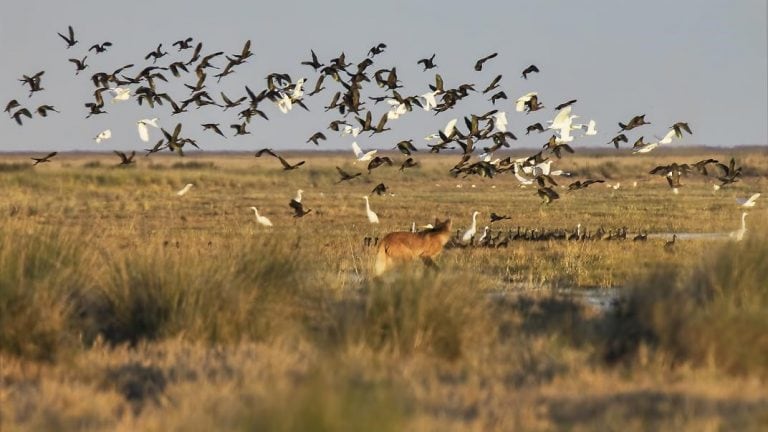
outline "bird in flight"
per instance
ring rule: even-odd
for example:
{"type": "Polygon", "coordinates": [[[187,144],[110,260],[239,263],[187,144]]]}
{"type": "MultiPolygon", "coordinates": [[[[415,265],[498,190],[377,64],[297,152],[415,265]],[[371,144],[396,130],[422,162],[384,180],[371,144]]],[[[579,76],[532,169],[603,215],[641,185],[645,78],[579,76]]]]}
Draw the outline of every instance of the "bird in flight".
{"type": "Polygon", "coordinates": [[[39,164],[40,163],[50,162],[51,158],[52,158],[57,155],[57,152],[52,152],[47,155],[43,157],[39,158],[32,157],[31,159],[35,161],[32,166],[39,164]]]}
{"type": "Polygon", "coordinates": [[[527,79],[528,74],[533,73],[539,73],[540,71],[537,66],[533,65],[530,65],[522,71],[522,78],[527,79]]]}
{"type": "Polygon", "coordinates": [[[78,42],[75,38],[74,31],[72,27],[73,26],[68,26],[68,35],[66,36],[59,33],[58,34],[67,44],[67,49],[70,48],[78,43],[78,42]]]}
{"type": "Polygon", "coordinates": [[[498,54],[499,53],[495,52],[493,53],[477,60],[474,66],[474,70],[477,71],[482,71],[482,70],[484,63],[491,59],[495,58],[498,54]]]}

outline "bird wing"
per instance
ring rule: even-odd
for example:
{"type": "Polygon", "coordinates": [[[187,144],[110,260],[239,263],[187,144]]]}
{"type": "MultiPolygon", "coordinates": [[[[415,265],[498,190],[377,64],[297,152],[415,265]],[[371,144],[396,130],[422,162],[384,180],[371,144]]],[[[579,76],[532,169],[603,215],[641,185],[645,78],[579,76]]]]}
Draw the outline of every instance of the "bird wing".
{"type": "Polygon", "coordinates": [[[148,128],[147,127],[143,122],[138,122],[137,124],[137,128],[140,139],[144,142],[148,142],[149,140],[148,128]]]}
{"type": "Polygon", "coordinates": [[[363,154],[362,150],[356,142],[353,142],[351,146],[356,157],[359,158],[363,156],[363,154]]]}

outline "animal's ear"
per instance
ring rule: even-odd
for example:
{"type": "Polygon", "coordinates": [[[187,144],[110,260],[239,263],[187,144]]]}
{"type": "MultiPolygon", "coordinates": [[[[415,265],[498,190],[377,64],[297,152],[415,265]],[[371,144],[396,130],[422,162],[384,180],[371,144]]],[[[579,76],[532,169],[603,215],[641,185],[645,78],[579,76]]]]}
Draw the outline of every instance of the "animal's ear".
{"type": "Polygon", "coordinates": [[[436,227],[440,225],[440,222],[438,218],[436,216],[434,226],[436,227]]]}
{"type": "Polygon", "coordinates": [[[451,225],[451,220],[452,219],[448,218],[442,223],[446,226],[450,227],[451,225]]]}

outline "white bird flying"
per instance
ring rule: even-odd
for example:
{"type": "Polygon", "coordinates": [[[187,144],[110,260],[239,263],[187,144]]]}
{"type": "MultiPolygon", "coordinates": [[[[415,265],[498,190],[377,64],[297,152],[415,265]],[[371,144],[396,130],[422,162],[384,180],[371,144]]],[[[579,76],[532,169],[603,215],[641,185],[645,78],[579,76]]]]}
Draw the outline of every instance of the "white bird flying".
{"type": "Polygon", "coordinates": [[[361,129],[358,127],[353,127],[349,125],[345,125],[342,130],[341,134],[343,135],[341,136],[348,135],[352,135],[353,137],[357,137],[361,129]]]}
{"type": "Polygon", "coordinates": [[[281,98],[276,102],[278,108],[281,112],[285,114],[289,112],[292,108],[292,101],[290,97],[288,95],[282,94],[281,98]]]}
{"type": "Polygon", "coordinates": [[[112,134],[111,129],[107,129],[101,132],[94,138],[97,144],[102,142],[103,141],[111,138],[112,134]]]}
{"type": "Polygon", "coordinates": [[[113,87],[108,90],[113,94],[113,98],[111,102],[112,103],[129,100],[130,96],[130,92],[131,92],[130,88],[124,87],[113,87]]]}
{"type": "Polygon", "coordinates": [[[660,144],[668,144],[672,142],[672,138],[678,138],[674,129],[670,129],[667,133],[662,139],[657,142],[660,144]]]}
{"type": "Polygon", "coordinates": [[[761,193],[756,193],[754,194],[748,198],[737,198],[736,200],[740,207],[749,208],[754,207],[756,204],[756,200],[760,197],[761,193]]]}
{"type": "Polygon", "coordinates": [[[437,105],[436,98],[437,91],[433,91],[435,92],[429,92],[421,95],[420,97],[424,99],[423,104],[422,103],[424,111],[429,111],[434,107],[437,105]]]}
{"type": "Polygon", "coordinates": [[[190,184],[186,184],[182,189],[177,192],[176,193],[177,196],[184,196],[193,186],[193,184],[189,183],[190,184]]]}
{"type": "Polygon", "coordinates": [[[357,143],[353,141],[352,145],[351,145],[357,161],[368,161],[372,159],[377,152],[375,149],[364,153],[357,143]]]}
{"type": "Polygon", "coordinates": [[[501,111],[493,114],[494,120],[494,125],[499,131],[506,132],[507,130],[508,121],[506,116],[506,112],[501,111]]]}
{"type": "MultiPolygon", "coordinates": [[[[454,118],[449,121],[443,129],[443,133],[446,137],[450,137],[453,133],[458,120],[458,118],[454,118]]],[[[440,139],[439,133],[435,133],[425,137],[425,140],[436,140],[440,139]]]]}
{"type": "Polygon", "coordinates": [[[144,142],[149,142],[149,134],[147,126],[152,126],[159,129],[158,120],[156,117],[151,119],[142,119],[137,122],[137,128],[140,139],[144,142]]]}
{"type": "Polygon", "coordinates": [[[255,213],[255,215],[257,223],[261,224],[261,225],[270,227],[273,226],[272,222],[266,217],[260,215],[256,207],[250,207],[255,213]]]}
{"type": "Polygon", "coordinates": [[[377,224],[379,223],[379,219],[376,213],[371,210],[369,202],[369,198],[367,195],[362,197],[365,199],[366,205],[366,212],[368,219],[371,224],[377,224]]]}

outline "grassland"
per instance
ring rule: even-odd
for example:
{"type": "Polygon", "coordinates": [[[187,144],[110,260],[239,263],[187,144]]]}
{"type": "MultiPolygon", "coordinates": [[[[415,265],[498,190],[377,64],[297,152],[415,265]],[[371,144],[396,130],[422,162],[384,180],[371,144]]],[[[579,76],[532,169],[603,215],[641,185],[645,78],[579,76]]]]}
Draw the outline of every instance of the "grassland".
{"type": "Polygon", "coordinates": [[[438,274],[415,267],[376,281],[370,278],[373,251],[362,239],[451,216],[456,228],[467,227],[473,210],[481,211],[480,231],[493,211],[513,218],[493,224],[494,230],[574,228],[579,222],[586,230],[626,228],[632,233],[728,232],[738,228],[740,212],[734,199],[767,189],[768,157],[764,150],[694,149],[632,157],[588,151],[564,159],[560,167],[582,178],[605,178],[622,186],[616,190],[600,185],[572,193],[545,207],[531,188],[521,188],[510,174],[491,179],[449,177],[456,156],[421,156],[421,167],[403,172],[385,167],[341,185],[334,167],[364,171],[345,154],[289,154],[288,160],[308,158],[305,167],[284,173],[275,160],[243,155],[199,155],[142,158],[135,167],[117,168],[115,156],[63,154],[47,165],[31,168],[24,156],[4,155],[0,169],[0,428],[13,430],[761,430],[768,422],[768,286],[768,255],[764,203],[750,210],[748,239],[742,242],[703,240],[680,241],[667,253],[660,238],[647,241],[515,241],[506,248],[454,248],[440,256],[438,274]],[[690,176],[676,197],[663,179],[646,174],[654,165],[733,156],[745,169],[742,181],[715,193],[711,178],[690,176]],[[362,197],[383,181],[394,195],[372,197],[371,205],[382,221],[378,227],[367,224],[362,197]],[[294,220],[287,203],[299,187],[312,214],[294,220]],[[612,308],[594,308],[580,299],[599,292],[620,293],[612,308]],[[256,225],[250,206],[255,206],[276,225],[271,229],[256,225]],[[189,182],[196,186],[181,198],[173,193],[189,182]]]}

